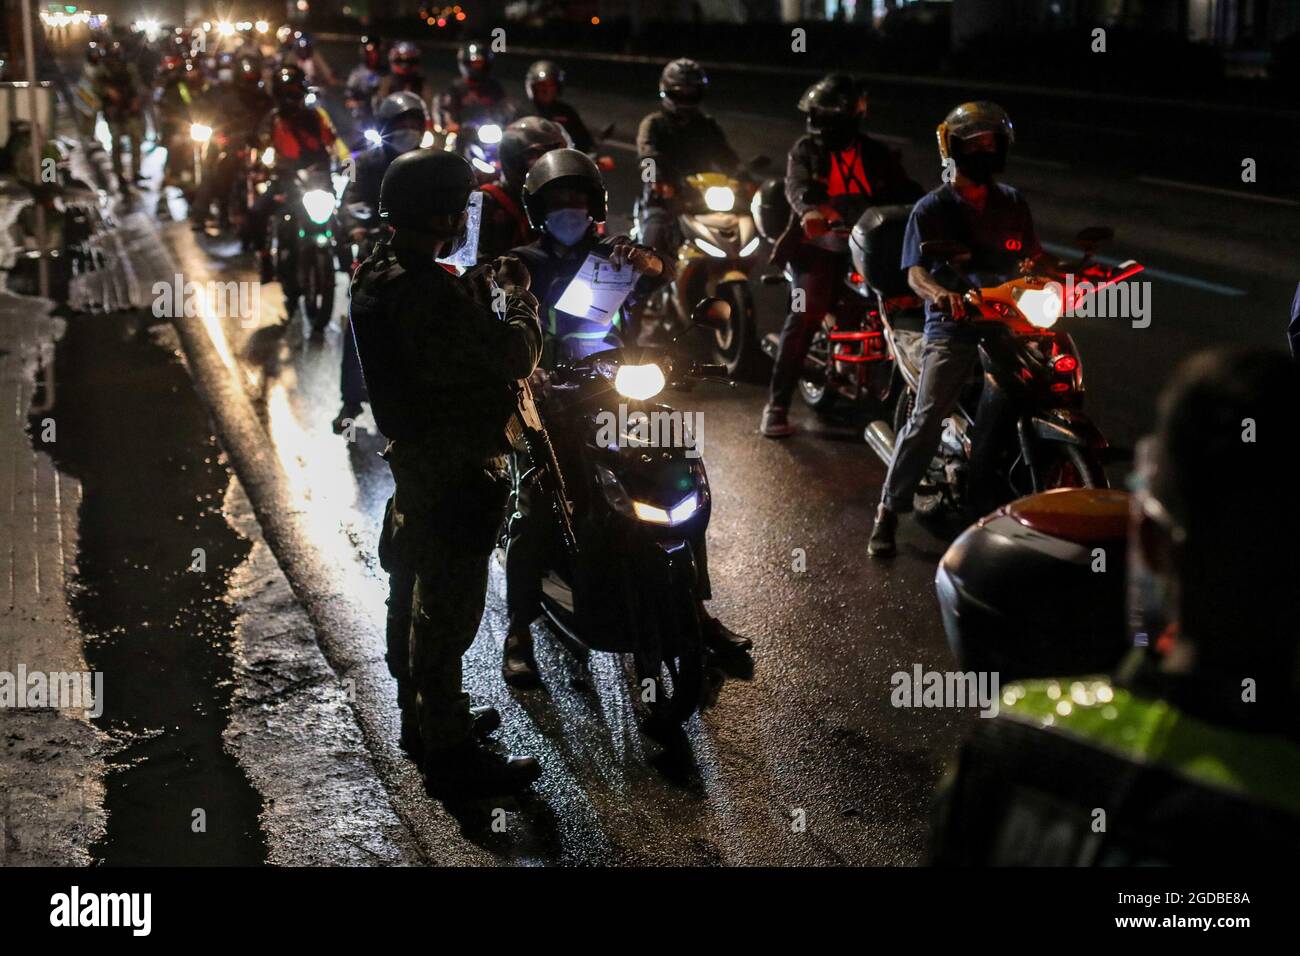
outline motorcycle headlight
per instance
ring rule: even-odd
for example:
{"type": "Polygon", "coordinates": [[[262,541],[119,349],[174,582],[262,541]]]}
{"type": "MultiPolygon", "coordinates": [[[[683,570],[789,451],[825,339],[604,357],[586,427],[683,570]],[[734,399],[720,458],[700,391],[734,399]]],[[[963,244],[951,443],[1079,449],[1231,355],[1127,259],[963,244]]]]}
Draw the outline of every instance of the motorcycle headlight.
{"type": "Polygon", "coordinates": [[[262,165],[269,167],[274,166],[275,160],[275,150],[271,147],[267,147],[263,152],[261,158],[262,165]]]}
{"type": "Polygon", "coordinates": [[[472,157],[472,164],[474,168],[486,174],[493,174],[497,171],[494,165],[477,157],[472,157]]]}
{"type": "Polygon", "coordinates": [[[334,197],[332,193],[322,189],[312,189],[303,194],[302,201],[304,208],[312,222],[318,225],[322,225],[329,221],[334,211],[334,197]]]}
{"type": "Polygon", "coordinates": [[[642,501],[631,499],[615,474],[607,468],[597,465],[597,477],[607,502],[617,513],[636,518],[647,523],[669,526],[674,526],[685,522],[695,515],[700,506],[700,495],[694,490],[672,507],[667,509],[642,501]]]}
{"type": "Polygon", "coordinates": [[[364,129],[363,135],[365,140],[373,146],[378,146],[382,143],[382,138],[379,132],[375,129],[371,128],[364,129]]]}
{"type": "Polygon", "coordinates": [[[479,142],[487,145],[494,145],[500,143],[502,136],[502,132],[501,127],[495,124],[486,124],[478,128],[478,138],[479,142]]]}
{"type": "Polygon", "coordinates": [[[420,145],[421,148],[431,148],[435,143],[435,138],[432,131],[426,130],[423,135],[420,145]]]}
{"type": "Polygon", "coordinates": [[[760,243],[760,237],[756,235],[740,250],[739,257],[748,257],[756,251],[760,243]]]}
{"type": "Polygon", "coordinates": [[[212,131],[211,127],[200,123],[193,123],[190,128],[191,138],[197,143],[205,143],[209,141],[212,135],[212,131]]]}
{"type": "Polygon", "coordinates": [[[712,257],[725,258],[726,254],[723,250],[711,243],[696,236],[694,240],[695,245],[703,251],[712,257]]]}
{"type": "Polygon", "coordinates": [[[705,204],[710,211],[719,212],[728,212],[733,209],[735,202],[735,195],[733,190],[726,186],[712,186],[705,189],[704,196],[705,204]]]}
{"type": "Polygon", "coordinates": [[[662,370],[654,362],[642,365],[621,365],[616,372],[614,380],[614,388],[623,397],[635,400],[648,400],[659,394],[665,387],[666,380],[662,370]]]}
{"type": "Polygon", "coordinates": [[[699,506],[699,499],[697,494],[693,492],[669,510],[643,502],[632,500],[633,512],[637,518],[646,522],[671,526],[683,523],[695,514],[699,506]]]}
{"type": "Polygon", "coordinates": [[[1058,283],[1050,282],[1041,289],[1026,288],[1018,290],[1015,296],[1016,306],[1028,322],[1037,328],[1048,329],[1055,325],[1062,315],[1064,300],[1061,288],[1058,283]]]}

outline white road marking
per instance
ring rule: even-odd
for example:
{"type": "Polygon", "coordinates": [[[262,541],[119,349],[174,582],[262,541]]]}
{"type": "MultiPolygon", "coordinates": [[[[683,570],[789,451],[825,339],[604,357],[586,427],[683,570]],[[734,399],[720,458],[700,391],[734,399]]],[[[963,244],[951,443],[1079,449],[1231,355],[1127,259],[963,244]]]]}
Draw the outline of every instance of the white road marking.
{"type": "Polygon", "coordinates": [[[1149,184],[1217,195],[1238,199],[1288,206],[1300,206],[1300,201],[1263,194],[1253,194],[1245,191],[1229,189],[1154,177],[1139,176],[1137,181],[1149,184]]]}

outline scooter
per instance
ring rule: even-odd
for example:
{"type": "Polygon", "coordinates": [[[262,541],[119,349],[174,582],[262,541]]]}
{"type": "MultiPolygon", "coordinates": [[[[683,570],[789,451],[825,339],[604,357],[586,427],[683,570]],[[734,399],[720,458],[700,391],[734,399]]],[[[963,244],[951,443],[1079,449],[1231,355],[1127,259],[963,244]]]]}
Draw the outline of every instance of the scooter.
{"type": "MultiPolygon", "coordinates": [[[[704,537],[711,513],[711,493],[699,446],[685,415],[655,400],[665,388],[689,389],[696,381],[718,381],[730,385],[724,365],[697,363],[679,340],[668,347],[627,347],[604,350],[555,369],[538,415],[553,447],[560,479],[538,482],[537,492],[555,516],[546,549],[541,608],[565,643],[581,654],[596,651],[628,655],[634,676],[633,696],[650,725],[672,726],[687,720],[699,706],[705,666],[698,603],[709,595],[704,537]]],[[[701,301],[691,315],[697,327],[717,329],[730,320],[730,304],[715,298],[701,301]]],[[[530,480],[532,471],[517,478],[516,488],[530,480]]]]}
{"type": "MultiPolygon", "coordinates": [[[[1067,303],[1068,276],[1086,277],[1093,290],[1125,280],[1144,268],[1132,260],[1111,268],[1091,259],[1092,250],[1114,233],[1098,226],[1080,233],[1076,240],[1085,253],[1081,259],[1063,267],[1069,275],[1036,268],[996,287],[976,287],[963,268],[971,253],[958,241],[933,241],[922,244],[923,254],[948,266],[952,279],[965,290],[966,319],[978,330],[980,367],[963,393],[957,408],[945,422],[940,446],[918,494],[917,511],[933,513],[942,508],[977,513],[1024,495],[1062,487],[1108,488],[1105,461],[1111,456],[1108,441],[1083,411],[1084,389],[1082,362],[1072,337],[1056,325],[1078,302],[1067,303]]],[[[886,340],[902,383],[891,423],[878,419],[867,426],[863,437],[884,463],[892,462],[896,437],[910,417],[919,383],[924,344],[919,303],[888,296],[885,288],[874,289],[886,340]]],[[[886,227],[878,210],[870,210],[860,219],[856,254],[868,258],[878,247],[871,234],[886,227]]],[[[864,260],[859,270],[868,278],[880,271],[864,260]]]]}
{"type": "MultiPolygon", "coordinates": [[[[727,324],[716,329],[709,344],[713,361],[725,365],[730,375],[744,378],[762,358],[757,338],[756,310],[750,279],[761,241],[750,206],[751,186],[741,178],[715,172],[705,172],[687,176],[678,198],[678,229],[682,238],[676,254],[676,279],[647,303],[642,318],[657,319],[670,335],[690,326],[691,304],[708,295],[723,298],[731,307],[727,324]]],[[[760,155],[746,165],[746,177],[771,165],[768,158],[760,155]]],[[[633,238],[640,237],[641,202],[634,212],[633,238]]]]}
{"type": "Polygon", "coordinates": [[[304,312],[314,335],[321,335],[332,318],[335,295],[337,213],[338,201],[335,181],[327,170],[297,170],[289,184],[289,193],[274,225],[272,254],[277,278],[284,291],[287,306],[294,308],[301,297],[304,312]]]}

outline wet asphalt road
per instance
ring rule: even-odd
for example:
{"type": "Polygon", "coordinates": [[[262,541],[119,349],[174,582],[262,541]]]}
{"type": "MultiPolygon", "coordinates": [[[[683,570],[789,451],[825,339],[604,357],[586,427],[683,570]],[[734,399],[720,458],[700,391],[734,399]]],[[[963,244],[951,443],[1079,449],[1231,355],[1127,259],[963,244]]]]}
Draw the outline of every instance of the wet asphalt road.
{"type": "MultiPolygon", "coordinates": [[[[579,662],[536,627],[544,690],[508,692],[496,672],[505,628],[502,569],[494,563],[487,616],[466,664],[467,684],[476,701],[498,705],[506,722],[500,737],[513,751],[535,753],[546,770],[533,795],[512,809],[506,834],[486,833],[477,820],[462,827],[420,793],[417,780],[391,749],[396,727],[380,658],[385,584],[373,555],[379,521],[391,485],[378,436],[362,430],[352,444],[332,434],[328,425],[337,407],[339,328],[336,320],[321,345],[303,341],[299,325],[282,341],[264,332],[279,318],[278,286],[269,286],[256,324],[210,316],[202,320],[204,334],[264,426],[272,466],[283,474],[292,521],[306,544],[292,554],[294,587],[320,604],[343,607],[324,640],[332,656],[366,661],[374,679],[357,702],[381,778],[432,862],[772,864],[912,864],[921,859],[929,795],[971,714],[893,708],[888,677],[896,671],[950,666],[931,586],[944,540],[911,523],[903,525],[899,558],[886,564],[868,562],[864,543],[884,470],[861,440],[861,423],[851,418],[821,423],[799,408],[800,435],[783,443],[764,441],[755,432],[764,389],[753,383],[673,397],[676,406],[704,412],[704,453],[716,501],[709,540],[715,615],[756,643],[752,673],[715,673],[710,705],[688,724],[682,741],[665,747],[643,736],[636,726],[621,663],[604,654],[579,662]]],[[[1064,244],[1076,229],[1098,221],[1116,227],[1115,255],[1138,258],[1154,269],[1151,327],[1137,330],[1121,319],[1094,320],[1075,329],[1088,371],[1089,409],[1115,443],[1128,446],[1148,426],[1156,391],[1178,358],[1221,340],[1281,344],[1299,240],[1294,206],[1162,187],[1041,157],[1013,162],[1007,178],[1026,189],[1046,241],[1064,244]]],[[[574,85],[569,94],[595,127],[616,121],[610,205],[622,216],[630,209],[636,171],[625,145],[650,99],[574,85]]],[[[780,156],[799,128],[788,111],[759,115],[745,96],[714,81],[714,107],[741,153],[780,156]]],[[[184,224],[169,224],[161,235],[187,279],[255,279],[250,263],[228,238],[193,235],[184,224]]],[[[923,126],[896,108],[897,126],[879,125],[923,182],[935,165],[923,126]]],[[[780,324],[780,292],[761,291],[766,328],[780,324]]],[[[517,79],[517,64],[502,62],[507,82],[517,79]]]]}

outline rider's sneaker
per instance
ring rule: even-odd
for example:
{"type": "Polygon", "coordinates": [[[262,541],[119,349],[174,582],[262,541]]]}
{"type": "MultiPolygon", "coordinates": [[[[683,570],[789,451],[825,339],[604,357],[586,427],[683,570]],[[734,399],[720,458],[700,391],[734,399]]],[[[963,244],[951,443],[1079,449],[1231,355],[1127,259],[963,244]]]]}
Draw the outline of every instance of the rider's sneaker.
{"type": "Polygon", "coordinates": [[[520,689],[531,689],[540,686],[541,682],[534,655],[531,631],[525,629],[508,633],[503,647],[502,676],[507,685],[520,689]]]}
{"type": "Polygon", "coordinates": [[[893,556],[896,552],[895,536],[898,523],[897,514],[881,503],[877,508],[874,526],[868,542],[868,554],[873,557],[883,558],[893,556]]]}
{"type": "Polygon", "coordinates": [[[792,435],[795,429],[788,419],[788,408],[774,406],[769,403],[763,408],[760,430],[765,437],[774,438],[786,437],[792,435]]]}
{"type": "Polygon", "coordinates": [[[476,740],[471,739],[449,748],[430,749],[425,755],[424,768],[426,788],[432,796],[442,799],[470,799],[511,794],[523,790],[540,777],[542,768],[534,757],[502,756],[488,749],[476,740]]]}

